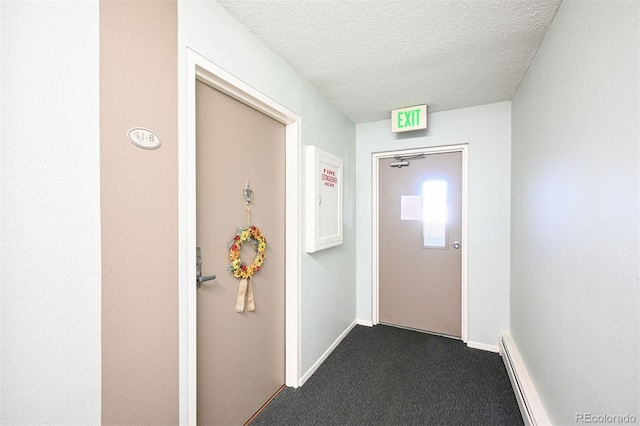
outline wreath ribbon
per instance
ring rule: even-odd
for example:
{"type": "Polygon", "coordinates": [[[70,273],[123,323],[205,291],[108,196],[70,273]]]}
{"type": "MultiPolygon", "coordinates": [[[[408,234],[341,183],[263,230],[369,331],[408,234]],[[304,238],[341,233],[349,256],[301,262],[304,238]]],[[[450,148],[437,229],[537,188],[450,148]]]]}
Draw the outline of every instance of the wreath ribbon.
{"type": "Polygon", "coordinates": [[[236,303],[236,312],[240,313],[244,311],[246,306],[246,311],[255,311],[255,305],[253,287],[251,277],[240,281],[236,303]]]}

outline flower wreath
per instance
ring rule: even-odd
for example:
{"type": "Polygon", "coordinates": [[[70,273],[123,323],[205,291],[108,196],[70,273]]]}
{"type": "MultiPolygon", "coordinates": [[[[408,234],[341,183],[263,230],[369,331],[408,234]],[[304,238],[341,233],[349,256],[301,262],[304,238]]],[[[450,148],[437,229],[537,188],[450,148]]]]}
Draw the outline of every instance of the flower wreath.
{"type": "Polygon", "coordinates": [[[259,271],[265,259],[266,239],[258,227],[251,225],[247,225],[246,227],[239,229],[233,240],[228,244],[229,256],[231,264],[228,268],[228,272],[233,272],[234,277],[241,279],[249,279],[254,273],[259,271]],[[256,256],[252,264],[248,265],[243,262],[240,257],[240,247],[245,241],[249,241],[256,249],[256,256]]]}

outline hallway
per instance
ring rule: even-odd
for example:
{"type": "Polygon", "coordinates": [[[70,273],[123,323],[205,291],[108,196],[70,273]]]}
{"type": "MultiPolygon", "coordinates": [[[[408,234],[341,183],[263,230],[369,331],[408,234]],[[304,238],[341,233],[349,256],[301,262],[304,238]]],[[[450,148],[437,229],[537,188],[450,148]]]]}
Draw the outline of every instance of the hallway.
{"type": "MultiPolygon", "coordinates": [[[[353,325],[377,326],[376,250],[372,237],[376,224],[372,157],[379,153],[459,145],[468,146],[468,257],[462,261],[468,268],[467,347],[494,352],[503,333],[510,333],[538,404],[532,417],[556,424],[574,424],[589,413],[640,416],[640,1],[530,0],[332,1],[312,2],[335,19],[325,22],[306,16],[324,31],[309,32],[294,13],[289,21],[271,20],[272,28],[302,31],[310,42],[275,41],[278,48],[298,47],[322,63],[337,65],[336,80],[309,62],[319,80],[316,86],[222,5],[250,0],[36,1],[1,0],[0,5],[1,75],[0,86],[0,335],[0,424],[195,424],[197,407],[189,327],[195,307],[188,300],[196,285],[196,244],[191,244],[190,167],[196,153],[190,147],[192,107],[188,101],[198,71],[188,59],[192,51],[231,76],[234,83],[259,93],[264,104],[280,106],[301,119],[285,132],[296,141],[285,161],[295,202],[286,208],[295,232],[285,232],[290,293],[297,306],[285,315],[296,327],[286,329],[289,385],[312,386],[316,371],[353,325]],[[318,202],[307,187],[305,148],[314,146],[343,160],[342,244],[314,253],[305,252],[309,206],[318,202]],[[460,103],[453,93],[469,94],[504,82],[474,72],[507,69],[513,58],[495,42],[526,42],[529,60],[502,93],[460,103]],[[392,134],[391,109],[428,104],[427,129],[392,134]],[[373,41],[383,39],[391,53],[379,52],[380,43],[358,53],[377,61],[369,74],[348,47],[349,37],[331,42],[335,25],[373,41]],[[529,24],[512,26],[495,41],[494,16],[508,11],[529,24]],[[146,129],[162,141],[149,150],[134,144],[127,136],[132,129],[146,129]],[[432,4],[438,8],[422,11],[434,25],[403,26],[407,13],[432,4]],[[355,119],[325,89],[346,89],[355,119]],[[470,23],[480,25],[486,38],[454,26],[460,11],[470,23]],[[387,13],[397,31],[385,34],[384,26],[369,26],[387,13]],[[401,85],[411,69],[425,93],[401,85]],[[442,16],[452,17],[445,25],[451,30],[428,38],[421,32],[441,29],[442,16]],[[559,6],[552,20],[539,24],[540,11],[559,6]],[[436,47],[433,56],[416,56],[414,45],[436,47]],[[364,115],[356,100],[377,108],[377,115],[364,115]],[[407,66],[392,74],[387,66],[399,64],[391,54],[400,56],[407,66]],[[450,70],[470,71],[466,78],[452,79],[450,70]],[[356,14],[341,16],[342,1],[356,14]],[[395,96],[372,96],[379,89],[395,96]],[[346,75],[355,82],[340,85],[346,75]],[[335,52],[345,60],[331,61],[335,52]]],[[[245,181],[244,157],[252,153],[240,150],[227,159],[236,178],[245,181]]],[[[217,208],[227,211],[240,203],[239,224],[246,220],[240,187],[236,199],[215,200],[217,208]]],[[[305,1],[264,1],[260,7],[304,7],[305,1]]],[[[417,275],[429,272],[409,261],[407,268],[417,275]]]]}

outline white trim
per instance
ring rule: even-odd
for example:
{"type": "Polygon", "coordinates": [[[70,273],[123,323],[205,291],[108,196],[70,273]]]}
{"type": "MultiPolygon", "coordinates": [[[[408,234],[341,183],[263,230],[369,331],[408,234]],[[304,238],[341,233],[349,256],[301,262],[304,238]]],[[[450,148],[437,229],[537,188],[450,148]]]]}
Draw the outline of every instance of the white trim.
{"type": "Polygon", "coordinates": [[[196,326],[197,322],[196,303],[195,262],[188,261],[195,258],[196,236],[196,195],[195,150],[196,128],[196,80],[202,81],[222,92],[285,124],[286,152],[286,204],[285,208],[286,220],[285,278],[286,282],[286,314],[285,385],[297,388],[300,384],[300,265],[301,261],[300,240],[300,202],[299,179],[301,167],[300,160],[300,117],[193,51],[187,49],[186,90],[186,137],[179,140],[180,161],[179,176],[181,182],[179,195],[180,251],[181,264],[185,265],[179,278],[180,307],[185,306],[184,300],[186,296],[186,310],[180,310],[180,354],[187,358],[185,371],[181,360],[180,376],[182,384],[186,375],[186,389],[181,387],[181,392],[186,392],[188,424],[196,425],[197,396],[196,347],[197,341],[196,326]]]}
{"type": "Polygon", "coordinates": [[[300,381],[300,386],[302,386],[315,372],[320,366],[340,343],[357,324],[354,320],[345,330],[323,354],[309,369],[302,377],[300,381]]]}
{"type": "Polygon", "coordinates": [[[466,343],[468,339],[468,145],[464,144],[455,145],[384,152],[372,154],[372,227],[371,231],[372,239],[372,321],[373,325],[379,324],[379,219],[378,215],[379,203],[379,175],[378,160],[384,158],[391,158],[398,155],[407,155],[419,153],[431,154],[453,152],[462,152],[462,205],[461,256],[462,268],[461,281],[461,340],[466,343]]]}
{"type": "Polygon", "coordinates": [[[468,295],[469,291],[468,286],[469,281],[468,264],[469,247],[468,232],[468,203],[469,195],[468,191],[469,173],[468,145],[463,145],[462,154],[462,230],[461,228],[462,236],[461,258],[462,264],[462,282],[461,295],[462,299],[461,306],[461,340],[466,343],[468,340],[469,316],[469,300],[468,295]]]}
{"type": "Polygon", "coordinates": [[[357,325],[360,325],[369,327],[373,327],[373,322],[369,320],[357,319],[356,320],[357,325]]]}
{"type": "Polygon", "coordinates": [[[466,345],[470,348],[482,350],[497,353],[499,353],[499,347],[495,345],[491,345],[483,343],[478,342],[468,341],[466,345]]]}
{"type": "Polygon", "coordinates": [[[299,179],[301,172],[300,144],[301,140],[301,118],[296,116],[297,120],[286,126],[286,164],[285,168],[286,180],[285,186],[286,190],[286,201],[285,208],[286,226],[285,245],[286,315],[285,331],[286,337],[285,385],[295,388],[301,386],[301,339],[300,335],[301,313],[300,309],[301,303],[300,285],[301,281],[301,258],[302,254],[300,237],[301,231],[300,217],[301,213],[300,200],[299,179]]]}
{"type": "Polygon", "coordinates": [[[499,342],[500,355],[501,355],[510,379],[525,425],[552,425],[548,417],[524,363],[515,344],[510,333],[502,333],[499,342]]]}

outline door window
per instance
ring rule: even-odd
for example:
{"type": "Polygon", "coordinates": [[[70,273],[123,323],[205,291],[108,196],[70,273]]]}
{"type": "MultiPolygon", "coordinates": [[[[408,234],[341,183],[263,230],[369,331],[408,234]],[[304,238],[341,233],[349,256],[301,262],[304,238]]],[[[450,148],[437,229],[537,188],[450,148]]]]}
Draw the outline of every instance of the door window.
{"type": "Polygon", "coordinates": [[[448,186],[446,180],[428,180],[423,182],[422,187],[422,211],[423,233],[423,248],[447,248],[447,194],[448,186]]]}

